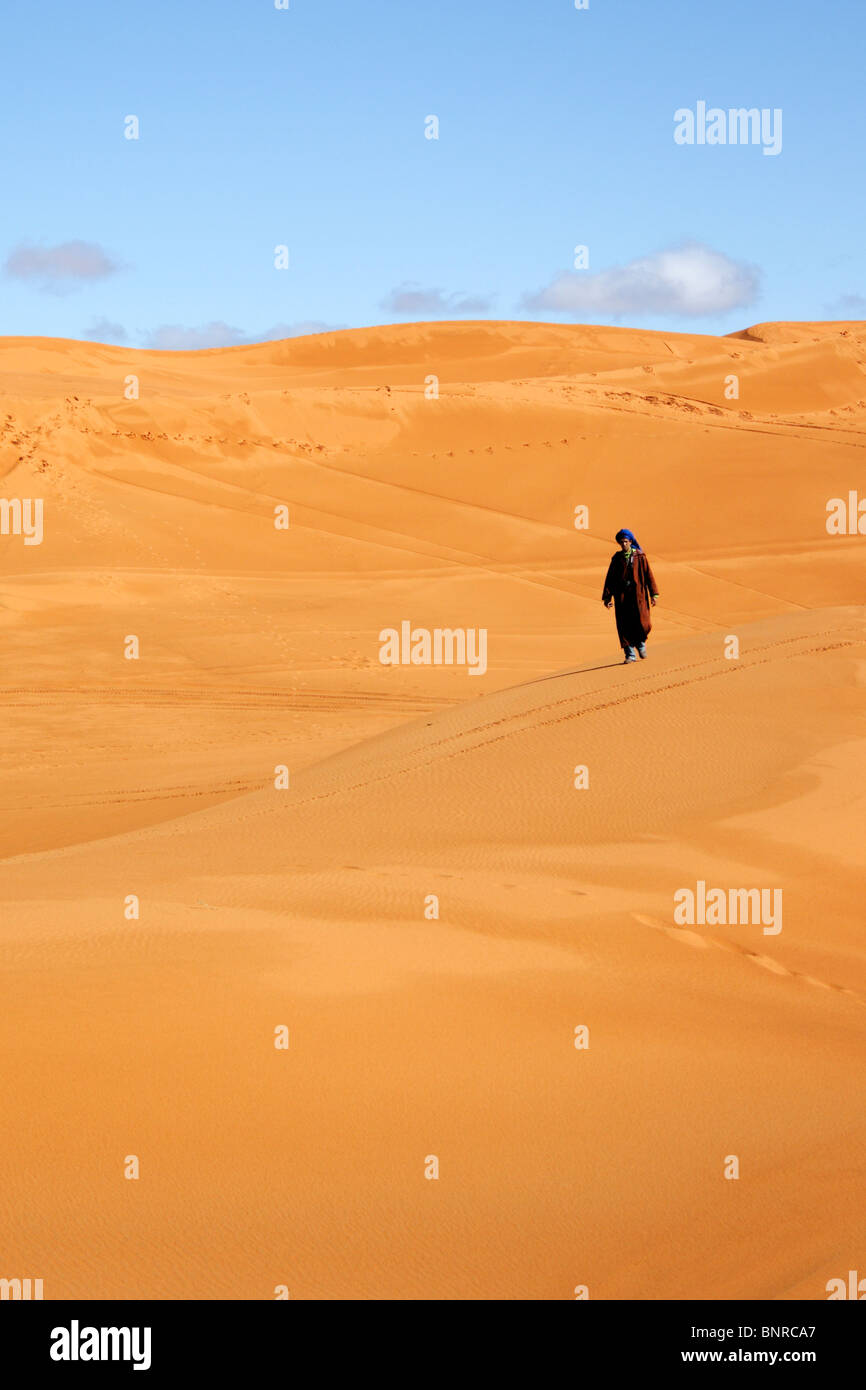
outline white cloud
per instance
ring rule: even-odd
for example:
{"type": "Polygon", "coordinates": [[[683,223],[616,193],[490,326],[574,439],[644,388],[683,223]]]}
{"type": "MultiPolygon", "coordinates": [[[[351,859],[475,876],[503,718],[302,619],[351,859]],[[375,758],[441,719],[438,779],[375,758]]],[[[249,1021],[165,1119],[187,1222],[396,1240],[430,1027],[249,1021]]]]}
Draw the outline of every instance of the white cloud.
{"type": "Polygon", "coordinates": [[[247,342],[269,341],[341,331],[350,327],[345,324],[330,324],[319,321],[300,321],[293,324],[278,323],[262,333],[248,338],[247,342]]]}
{"type": "Polygon", "coordinates": [[[383,310],[401,317],[407,316],[416,319],[426,317],[461,317],[473,315],[483,315],[489,312],[491,301],[489,297],[465,296],[458,293],[445,294],[440,288],[424,289],[414,284],[404,283],[389,292],[380,305],[383,310]]]}
{"type": "Polygon", "coordinates": [[[22,243],[9,254],[4,265],[6,275],[20,280],[40,282],[39,288],[50,293],[64,293],[78,285],[106,278],[121,268],[98,244],[75,240],[50,247],[22,243]]]}
{"type": "Polygon", "coordinates": [[[587,271],[561,272],[545,288],[523,300],[527,308],[573,314],[599,314],[613,316],[636,316],[661,313],[689,317],[708,316],[746,307],[756,302],[760,284],[760,274],[757,268],[733,259],[700,243],[689,243],[633,260],[624,265],[596,272],[587,271]]]}
{"type": "Polygon", "coordinates": [[[844,293],[835,301],[827,307],[827,311],[834,317],[838,316],[844,319],[862,319],[866,310],[866,297],[856,292],[844,293]]]}
{"type": "Polygon", "coordinates": [[[96,342],[125,344],[129,338],[123,325],[103,318],[94,321],[84,334],[85,338],[96,342]]]}
{"type": "Polygon", "coordinates": [[[197,350],[244,345],[337,331],[345,325],[331,325],[318,321],[304,321],[293,324],[278,323],[259,333],[249,334],[238,328],[221,321],[213,321],[197,328],[174,324],[164,324],[143,336],[143,347],[159,350],[197,350]]]}

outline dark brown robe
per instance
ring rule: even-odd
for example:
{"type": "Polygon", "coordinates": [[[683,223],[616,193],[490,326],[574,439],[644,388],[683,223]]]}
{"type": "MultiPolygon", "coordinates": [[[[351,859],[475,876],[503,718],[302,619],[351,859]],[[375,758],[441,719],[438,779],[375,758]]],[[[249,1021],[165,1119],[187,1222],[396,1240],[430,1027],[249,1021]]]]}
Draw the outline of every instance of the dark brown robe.
{"type": "Polygon", "coordinates": [[[641,551],[632,551],[629,562],[621,549],[612,556],[607,573],[602,597],[605,604],[612,598],[614,602],[617,631],[622,649],[636,646],[644,642],[652,627],[650,598],[658,595],[657,587],[646,555],[641,551]]]}

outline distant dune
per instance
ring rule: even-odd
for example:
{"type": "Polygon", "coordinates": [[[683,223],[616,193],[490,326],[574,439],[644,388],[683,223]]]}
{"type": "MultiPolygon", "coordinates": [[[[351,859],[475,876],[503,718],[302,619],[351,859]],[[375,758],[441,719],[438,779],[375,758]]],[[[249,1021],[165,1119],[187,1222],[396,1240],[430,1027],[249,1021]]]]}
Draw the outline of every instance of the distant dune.
{"type": "Polygon", "coordinates": [[[825,1282],[863,1264],[865,940],[864,935],[864,534],[828,535],[828,500],[866,494],[866,324],[764,324],[724,337],[490,321],[391,326],[201,352],[156,352],[41,338],[0,338],[0,497],[43,501],[42,543],[0,534],[2,1056],[3,1277],[42,1277],[46,1298],[266,1298],[284,1284],[293,1299],[571,1299],[582,1285],[592,1298],[826,1298],[825,1282]],[[621,525],[641,538],[661,588],[647,662],[625,668],[600,588],[621,525]],[[380,664],[380,631],[414,626],[487,630],[487,668],[380,664]],[[782,890],[784,924],[677,922],[675,893],[710,888],[782,890]]]}

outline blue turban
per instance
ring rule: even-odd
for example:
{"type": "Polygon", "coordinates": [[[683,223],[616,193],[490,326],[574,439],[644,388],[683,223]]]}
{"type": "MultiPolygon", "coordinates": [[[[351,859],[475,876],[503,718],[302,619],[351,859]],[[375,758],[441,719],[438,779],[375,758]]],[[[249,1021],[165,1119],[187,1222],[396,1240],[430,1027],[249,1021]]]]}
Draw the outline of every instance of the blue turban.
{"type": "Polygon", "coordinates": [[[623,528],[616,533],[615,539],[618,543],[624,539],[630,540],[634,548],[639,551],[642,549],[633,532],[627,528],[623,528]]]}

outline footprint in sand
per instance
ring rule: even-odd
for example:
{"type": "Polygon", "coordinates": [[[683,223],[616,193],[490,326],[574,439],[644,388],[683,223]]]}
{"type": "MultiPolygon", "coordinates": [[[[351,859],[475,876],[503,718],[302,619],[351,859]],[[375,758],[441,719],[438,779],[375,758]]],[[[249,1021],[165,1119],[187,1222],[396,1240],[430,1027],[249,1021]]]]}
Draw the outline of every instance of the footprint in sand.
{"type": "Polygon", "coordinates": [[[632,914],[635,920],[680,941],[700,949],[708,948],[713,943],[698,934],[687,929],[668,925],[648,916],[640,914],[632,914]]]}
{"type": "Polygon", "coordinates": [[[709,939],[689,930],[665,923],[648,915],[633,913],[633,918],[640,923],[663,933],[672,938],[694,946],[707,947],[712,946],[740,956],[773,974],[801,981],[812,986],[850,996],[860,1005],[866,1007],[866,1001],[855,990],[818,979],[810,975],[789,969],[773,958],[750,950],[732,942],[709,939]]]}
{"type": "Polygon", "coordinates": [[[778,962],[769,957],[745,950],[742,954],[753,963],[775,974],[792,977],[792,972],[778,962]]]}

